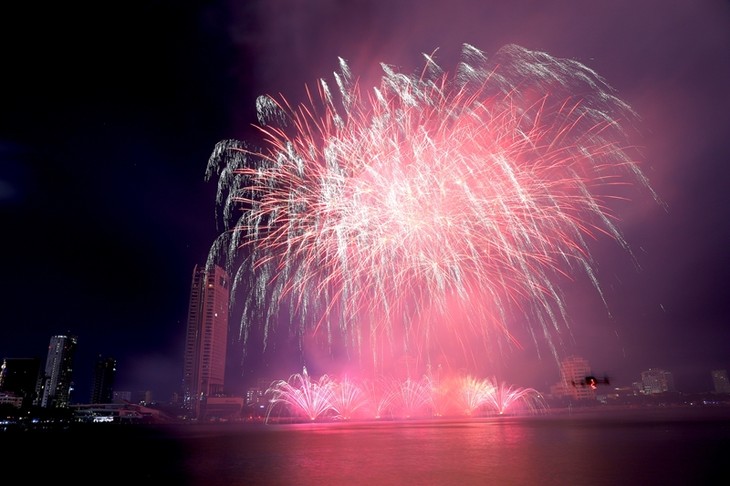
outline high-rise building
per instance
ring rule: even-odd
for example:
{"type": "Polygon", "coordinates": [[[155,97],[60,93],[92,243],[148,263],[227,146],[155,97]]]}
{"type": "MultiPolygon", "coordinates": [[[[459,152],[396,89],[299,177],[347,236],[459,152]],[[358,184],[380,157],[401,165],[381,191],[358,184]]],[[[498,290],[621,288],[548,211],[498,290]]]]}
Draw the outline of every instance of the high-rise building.
{"type": "Polygon", "coordinates": [[[50,340],[41,389],[39,395],[39,405],[44,408],[68,408],[72,387],[73,366],[77,342],[76,336],[64,335],[54,335],[50,340]]]}
{"type": "Polygon", "coordinates": [[[576,356],[570,356],[563,359],[560,364],[560,369],[562,382],[566,395],[578,400],[591,399],[596,399],[595,389],[584,382],[592,373],[589,362],[584,358],[576,356]]]}
{"type": "Polygon", "coordinates": [[[641,373],[641,380],[643,388],[643,393],[648,395],[675,391],[673,373],[657,368],[651,368],[641,373]]]}
{"type": "Polygon", "coordinates": [[[183,384],[183,394],[184,406],[190,418],[201,419],[206,415],[206,404],[209,398],[223,395],[226,364],[227,338],[229,310],[229,278],[225,270],[218,266],[208,268],[204,265],[196,265],[193,272],[188,311],[184,357],[183,384]]]}
{"type": "Polygon", "coordinates": [[[714,370],[711,372],[714,388],[714,392],[720,394],[730,394],[730,382],[728,378],[727,370],[723,369],[718,370],[714,370]]]}
{"type": "Polygon", "coordinates": [[[0,366],[0,392],[10,393],[17,397],[21,398],[21,408],[27,409],[31,406],[37,397],[40,382],[41,358],[5,358],[0,366]]]}
{"type": "Polygon", "coordinates": [[[107,404],[113,402],[113,391],[116,372],[116,359],[109,357],[104,357],[99,355],[95,364],[92,387],[90,401],[91,404],[107,404]]]}

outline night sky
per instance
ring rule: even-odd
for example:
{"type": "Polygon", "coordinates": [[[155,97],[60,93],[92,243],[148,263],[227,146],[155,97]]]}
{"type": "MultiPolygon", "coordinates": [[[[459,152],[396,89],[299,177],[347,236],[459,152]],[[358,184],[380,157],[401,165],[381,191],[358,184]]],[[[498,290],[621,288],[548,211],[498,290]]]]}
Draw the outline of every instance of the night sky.
{"type": "MultiPolygon", "coordinates": [[[[50,336],[69,332],[79,337],[75,371],[76,401],[86,402],[96,354],[118,359],[118,390],[150,389],[164,400],[180,385],[187,304],[193,266],[204,261],[216,233],[215,181],[205,181],[206,163],[217,141],[231,138],[255,141],[256,96],[284,94],[293,104],[303,100],[304,87],[333,74],[339,56],[347,60],[354,74],[368,80],[379,78],[381,61],[410,72],[422,66],[422,54],[437,51],[442,68],[452,69],[465,42],[489,54],[510,43],[581,62],[600,74],[641,117],[643,168],[664,206],[644,195],[622,206],[619,225],[636,257],[636,263],[613,241],[596,240],[592,255],[609,309],[588,282],[577,280],[564,288],[573,334],[569,350],[590,360],[596,374],[609,374],[617,384],[629,384],[650,367],[672,371],[679,391],[711,390],[710,370],[730,368],[730,300],[726,286],[730,275],[730,1],[667,2],[662,0],[508,2],[475,0],[415,1],[262,0],[241,2],[207,1],[104,2],[91,8],[68,4],[9,6],[4,9],[0,41],[2,67],[0,117],[0,212],[4,269],[0,274],[0,358],[44,357],[50,336]]],[[[545,390],[559,378],[553,359],[537,355],[528,344],[505,359],[500,375],[508,382],[545,390]]],[[[255,375],[254,362],[236,371],[247,376],[255,375]]]]}

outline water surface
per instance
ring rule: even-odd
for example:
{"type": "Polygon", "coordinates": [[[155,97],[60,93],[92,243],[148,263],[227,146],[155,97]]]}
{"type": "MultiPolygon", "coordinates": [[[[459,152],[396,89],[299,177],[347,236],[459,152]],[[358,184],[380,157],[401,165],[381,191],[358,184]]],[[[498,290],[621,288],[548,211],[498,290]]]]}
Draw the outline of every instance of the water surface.
{"type": "Polygon", "coordinates": [[[730,412],[726,410],[664,410],[561,414],[524,417],[387,422],[315,423],[279,425],[249,424],[186,425],[157,427],[110,426],[104,425],[63,432],[0,434],[5,465],[15,456],[38,457],[44,469],[36,472],[36,477],[60,473],[76,484],[100,484],[109,479],[137,484],[306,486],[313,485],[435,485],[589,485],[730,485],[730,471],[726,466],[730,449],[730,412]],[[15,442],[11,453],[5,439],[15,442]]]}

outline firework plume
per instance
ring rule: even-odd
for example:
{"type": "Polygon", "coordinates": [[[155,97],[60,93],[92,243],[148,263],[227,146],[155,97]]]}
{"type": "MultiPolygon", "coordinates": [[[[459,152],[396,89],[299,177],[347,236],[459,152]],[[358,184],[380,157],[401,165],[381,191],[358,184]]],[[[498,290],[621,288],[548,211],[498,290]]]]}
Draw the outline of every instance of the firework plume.
{"type": "Polygon", "coordinates": [[[364,91],[343,59],[334,78],[335,89],[322,79],[305,104],[290,106],[286,99],[263,96],[257,102],[261,140],[259,146],[236,140],[220,141],[211,156],[206,176],[218,176],[221,235],[211,249],[210,262],[224,260],[234,280],[243,341],[261,335],[263,346],[281,326],[301,339],[311,335],[330,350],[340,348],[376,367],[394,357],[413,356],[425,363],[455,355],[480,360],[516,342],[511,327],[520,325],[555,354],[569,322],[558,281],[581,273],[601,293],[588,243],[604,234],[629,250],[610,209],[612,198],[621,197],[621,186],[638,184],[650,190],[630,143],[635,114],[594,71],[579,63],[509,44],[490,57],[466,44],[456,71],[450,76],[427,54],[422,71],[409,76],[386,64],[379,85],[364,91]]]}

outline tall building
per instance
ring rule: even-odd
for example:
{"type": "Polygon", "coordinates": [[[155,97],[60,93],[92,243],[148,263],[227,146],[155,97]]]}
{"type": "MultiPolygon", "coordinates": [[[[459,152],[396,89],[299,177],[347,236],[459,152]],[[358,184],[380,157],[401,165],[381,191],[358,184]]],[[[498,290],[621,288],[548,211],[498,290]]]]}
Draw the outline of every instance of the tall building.
{"type": "Polygon", "coordinates": [[[90,401],[91,404],[108,404],[113,402],[114,383],[116,374],[116,359],[109,357],[103,357],[99,355],[95,364],[90,401]]]}
{"type": "Polygon", "coordinates": [[[5,358],[0,366],[0,392],[10,393],[21,399],[21,408],[27,409],[31,406],[37,397],[38,390],[40,386],[40,378],[41,362],[40,358],[5,358]]]}
{"type": "Polygon", "coordinates": [[[227,340],[229,309],[229,278],[225,270],[218,266],[208,268],[204,265],[196,265],[193,272],[188,311],[184,357],[183,384],[183,404],[190,418],[201,419],[205,416],[207,399],[223,394],[226,363],[227,340]]]}
{"type": "Polygon", "coordinates": [[[77,345],[77,337],[68,335],[57,335],[51,337],[45,367],[45,371],[39,396],[39,405],[44,408],[68,408],[72,389],[72,381],[74,358],[77,345]]]}
{"type": "Polygon", "coordinates": [[[595,389],[585,383],[585,379],[592,374],[591,368],[589,362],[584,358],[576,356],[570,356],[565,358],[561,361],[560,368],[562,382],[566,395],[578,400],[595,399],[596,397],[595,389]]]}
{"type": "Polygon", "coordinates": [[[714,388],[714,392],[720,394],[730,394],[730,382],[728,379],[727,370],[722,369],[720,370],[714,370],[711,372],[714,388]]]}
{"type": "Polygon", "coordinates": [[[673,374],[662,369],[655,368],[651,368],[641,373],[641,380],[644,394],[655,394],[675,391],[673,374]]]}

